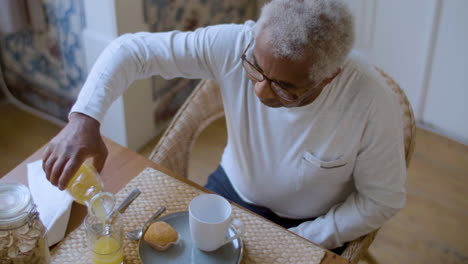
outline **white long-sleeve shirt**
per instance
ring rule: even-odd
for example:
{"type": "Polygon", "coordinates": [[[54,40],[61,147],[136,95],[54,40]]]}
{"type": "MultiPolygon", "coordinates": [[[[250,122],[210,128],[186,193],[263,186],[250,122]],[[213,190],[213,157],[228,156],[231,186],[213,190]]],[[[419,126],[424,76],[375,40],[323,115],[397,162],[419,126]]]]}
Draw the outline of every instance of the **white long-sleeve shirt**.
{"type": "Polygon", "coordinates": [[[294,108],[271,108],[262,104],[255,94],[252,83],[241,66],[241,54],[250,42],[256,42],[253,32],[254,22],[250,21],[240,25],[223,25],[201,28],[193,32],[141,33],[123,35],[112,42],[103,52],[93,67],[72,111],[84,113],[100,121],[111,104],[135,80],[157,75],[167,78],[181,77],[188,78],[215,79],[221,87],[228,132],[228,140],[221,163],[234,188],[245,201],[270,208],[280,216],[298,219],[318,217],[290,229],[300,235],[327,248],[334,248],[376,229],[404,206],[406,195],[405,189],[406,171],[404,156],[402,123],[398,106],[390,89],[376,71],[357,53],[351,53],[338,76],[325,87],[317,99],[310,104],[294,108]]]}

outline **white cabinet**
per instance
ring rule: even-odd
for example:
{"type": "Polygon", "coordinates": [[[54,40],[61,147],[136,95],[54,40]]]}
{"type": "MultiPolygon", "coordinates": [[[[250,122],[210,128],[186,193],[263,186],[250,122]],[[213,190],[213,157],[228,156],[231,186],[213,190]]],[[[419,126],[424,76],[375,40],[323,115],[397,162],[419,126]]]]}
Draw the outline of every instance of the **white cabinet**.
{"type": "Polygon", "coordinates": [[[350,6],[356,18],[356,36],[355,48],[367,55],[373,62],[384,70],[398,82],[407,95],[412,105],[418,124],[424,127],[428,127],[437,132],[468,145],[468,107],[464,102],[468,97],[468,91],[466,83],[468,72],[468,32],[466,28],[468,24],[468,1],[460,0],[345,0],[350,6]]]}

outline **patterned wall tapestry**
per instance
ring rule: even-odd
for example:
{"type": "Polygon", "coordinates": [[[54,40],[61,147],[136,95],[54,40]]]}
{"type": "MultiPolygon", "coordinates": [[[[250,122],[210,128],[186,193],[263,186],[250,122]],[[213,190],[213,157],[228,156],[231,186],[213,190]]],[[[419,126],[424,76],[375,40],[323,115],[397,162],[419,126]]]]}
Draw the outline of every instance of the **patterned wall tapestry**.
{"type": "Polygon", "coordinates": [[[18,99],[26,104],[63,120],[67,120],[67,115],[85,79],[86,73],[86,67],[82,42],[81,33],[85,26],[85,20],[84,11],[81,0],[37,0],[42,2],[43,11],[47,21],[46,30],[39,32],[32,30],[24,30],[0,35],[0,61],[7,85],[11,93],[18,99]]]}
{"type": "MultiPolygon", "coordinates": [[[[146,22],[152,32],[157,32],[175,30],[179,30],[186,31],[209,25],[227,23],[242,23],[247,20],[256,18],[257,10],[257,6],[256,1],[248,0],[144,0],[144,9],[143,14],[146,22]]],[[[171,119],[174,114],[191,92],[198,82],[194,80],[176,79],[167,81],[156,76],[153,80],[153,98],[157,104],[154,116],[155,122],[158,127],[171,119]]]]}

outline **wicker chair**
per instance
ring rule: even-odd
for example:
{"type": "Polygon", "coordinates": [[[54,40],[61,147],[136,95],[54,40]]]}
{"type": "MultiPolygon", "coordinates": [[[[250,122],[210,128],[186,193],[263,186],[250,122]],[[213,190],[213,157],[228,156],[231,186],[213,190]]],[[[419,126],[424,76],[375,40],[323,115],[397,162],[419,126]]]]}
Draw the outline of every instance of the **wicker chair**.
{"type": "MultiPolygon", "coordinates": [[[[197,87],[179,110],[176,115],[149,157],[153,161],[170,169],[179,175],[184,177],[188,177],[188,170],[189,156],[193,146],[200,133],[211,123],[224,115],[224,111],[219,88],[215,82],[203,80],[197,87]]],[[[381,70],[377,68],[392,89],[398,99],[403,117],[404,127],[404,134],[406,161],[408,166],[414,149],[415,122],[412,110],[408,100],[406,96],[397,83],[393,80],[381,70]]],[[[359,238],[349,243],[342,254],[342,256],[354,264],[360,260],[364,260],[370,263],[376,263],[376,260],[369,254],[368,249],[375,237],[378,230],[359,238]]]]}

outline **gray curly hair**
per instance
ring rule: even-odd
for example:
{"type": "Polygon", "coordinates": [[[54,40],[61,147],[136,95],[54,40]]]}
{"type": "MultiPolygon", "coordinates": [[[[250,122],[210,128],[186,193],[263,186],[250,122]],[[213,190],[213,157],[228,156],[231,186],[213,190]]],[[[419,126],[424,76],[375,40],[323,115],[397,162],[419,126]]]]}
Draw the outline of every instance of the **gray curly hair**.
{"type": "Polygon", "coordinates": [[[287,58],[293,60],[298,60],[302,59],[306,56],[312,60],[312,64],[309,70],[309,78],[315,85],[327,78],[332,76],[343,63],[346,57],[352,48],[354,39],[354,31],[353,18],[347,6],[339,0],[273,0],[263,6],[255,30],[256,37],[261,33],[266,33],[265,37],[267,42],[272,48],[273,56],[287,58]]]}

